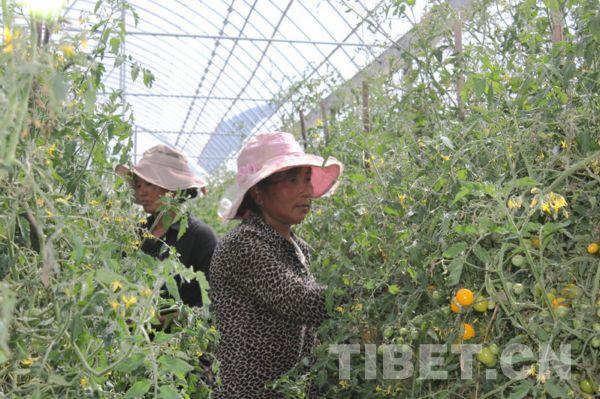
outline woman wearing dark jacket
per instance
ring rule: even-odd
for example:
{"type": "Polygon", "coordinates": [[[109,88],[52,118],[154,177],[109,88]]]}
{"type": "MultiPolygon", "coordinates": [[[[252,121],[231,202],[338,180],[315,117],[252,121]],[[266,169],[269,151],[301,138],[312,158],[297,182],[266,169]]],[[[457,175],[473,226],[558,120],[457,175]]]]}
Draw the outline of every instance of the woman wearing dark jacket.
{"type": "Polygon", "coordinates": [[[324,286],[318,284],[309,270],[310,255],[308,245],[291,231],[291,226],[300,223],[310,211],[311,200],[334,190],[343,165],[331,157],[326,163],[321,157],[306,154],[290,133],[277,133],[258,134],[244,146],[239,155],[236,183],[229,197],[221,202],[220,215],[227,219],[243,219],[242,223],[225,236],[216,248],[210,268],[212,305],[220,335],[217,357],[220,362],[221,385],[215,392],[215,398],[279,398],[274,391],[265,389],[265,385],[287,372],[312,350],[314,339],[313,331],[325,318],[324,286]]]}
{"type": "MultiPolygon", "coordinates": [[[[142,251],[163,261],[168,255],[164,243],[174,248],[178,254],[180,262],[186,267],[190,267],[195,271],[202,271],[209,279],[209,267],[213,252],[217,242],[216,236],[208,226],[193,216],[187,215],[187,228],[184,234],[177,239],[180,226],[179,222],[164,226],[166,216],[165,212],[160,212],[161,201],[165,196],[180,193],[183,198],[192,198],[198,195],[199,190],[204,190],[206,183],[201,179],[194,176],[184,155],[169,147],[162,145],[158,145],[145,152],[141,160],[131,169],[123,165],[117,166],[116,172],[129,178],[135,194],[135,202],[141,205],[148,216],[147,221],[141,225],[143,231],[151,233],[143,239],[141,247],[142,251]]],[[[186,282],[175,276],[181,301],[190,306],[202,306],[201,288],[197,280],[186,282]]],[[[160,315],[160,321],[164,326],[165,320],[165,315],[160,315]]]]}

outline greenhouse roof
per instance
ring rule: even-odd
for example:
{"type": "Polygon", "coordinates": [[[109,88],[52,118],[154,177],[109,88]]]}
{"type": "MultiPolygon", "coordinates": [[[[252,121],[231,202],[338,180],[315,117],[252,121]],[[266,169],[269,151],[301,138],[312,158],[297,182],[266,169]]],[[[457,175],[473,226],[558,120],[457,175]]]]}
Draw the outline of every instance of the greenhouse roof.
{"type": "MultiPolygon", "coordinates": [[[[105,83],[108,88],[122,89],[133,110],[135,121],[134,158],[138,159],[147,148],[159,143],[166,143],[183,151],[195,164],[198,173],[210,175],[221,165],[236,154],[245,138],[259,131],[280,129],[282,113],[293,110],[289,88],[300,82],[330,77],[329,81],[343,82],[353,77],[410,29],[411,25],[406,19],[379,18],[387,1],[247,0],[198,1],[194,0],[130,0],[139,17],[137,27],[130,12],[117,16],[125,20],[128,32],[125,39],[126,52],[153,72],[156,80],[150,90],[138,79],[134,82],[125,66],[115,67],[108,61],[105,83]]],[[[74,30],[78,30],[81,16],[93,12],[95,0],[68,0],[64,14],[74,30]]],[[[422,5],[413,10],[415,22],[423,10],[423,2],[417,2],[422,5]]],[[[324,93],[331,92],[333,87],[324,87],[324,93]]]]}

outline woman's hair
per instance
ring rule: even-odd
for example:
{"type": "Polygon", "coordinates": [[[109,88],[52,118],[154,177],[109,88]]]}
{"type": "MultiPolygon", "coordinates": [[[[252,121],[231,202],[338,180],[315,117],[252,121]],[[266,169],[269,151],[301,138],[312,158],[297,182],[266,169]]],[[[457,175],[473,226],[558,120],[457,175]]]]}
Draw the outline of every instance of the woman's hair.
{"type": "MultiPolygon", "coordinates": [[[[301,165],[290,169],[274,173],[256,183],[254,187],[256,187],[260,190],[265,190],[269,186],[284,180],[300,173],[301,165]]],[[[241,217],[249,211],[257,215],[261,215],[261,210],[252,197],[248,189],[240,205],[236,214],[236,217],[241,217]]]]}
{"type": "Polygon", "coordinates": [[[182,189],[182,193],[180,201],[183,202],[186,200],[195,198],[197,197],[199,192],[198,188],[193,187],[195,188],[191,188],[183,190],[182,189]]]}

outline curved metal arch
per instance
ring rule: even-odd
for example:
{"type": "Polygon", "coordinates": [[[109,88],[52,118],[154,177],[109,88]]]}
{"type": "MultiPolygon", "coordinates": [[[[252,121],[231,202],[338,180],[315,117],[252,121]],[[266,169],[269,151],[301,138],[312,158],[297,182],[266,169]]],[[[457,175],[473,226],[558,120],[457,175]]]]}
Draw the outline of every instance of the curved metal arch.
{"type": "MultiPolygon", "coordinates": [[[[181,5],[185,8],[189,10],[193,13],[201,17],[201,15],[196,12],[196,10],[190,8],[186,5],[182,4],[181,2],[177,0],[177,3],[181,5]]],[[[242,50],[250,59],[254,60],[254,57],[246,50],[242,48],[242,50]]],[[[241,58],[234,54],[234,59],[235,59],[245,66],[245,64],[241,58]]],[[[257,79],[265,89],[268,89],[264,81],[260,79],[257,79]]],[[[176,13],[174,13],[183,19],[191,24],[192,22],[186,18],[180,16],[176,13]]],[[[213,7],[207,6],[212,11],[216,14],[219,13],[212,8],[213,7]]],[[[225,72],[225,75],[229,77],[233,81],[234,81],[229,74],[225,72]]],[[[261,94],[257,90],[253,88],[257,94],[261,94]]],[[[211,23],[216,29],[217,26],[211,23]]],[[[224,66],[227,66],[227,63],[225,61],[224,66]]],[[[241,75],[242,80],[245,80],[241,75]]],[[[224,57],[218,56],[222,59],[224,57]]],[[[250,71],[249,67],[248,69],[249,73],[250,71]]],[[[283,73],[284,72],[280,70],[283,73]]]]}
{"type": "MultiPolygon", "coordinates": [[[[118,83],[118,77],[114,77],[112,76],[116,69],[113,69],[105,78],[107,83],[111,83],[108,85],[112,88],[115,88],[119,86],[118,83]]],[[[143,105],[144,111],[149,115],[155,115],[158,113],[147,103],[139,103],[143,105]]],[[[238,103],[233,107],[228,107],[229,110],[238,109],[241,113],[247,109],[242,108],[238,103]]],[[[219,106],[220,112],[226,107],[222,106],[219,106]]],[[[187,102],[179,100],[183,105],[187,102]]],[[[240,98],[237,98],[238,101],[245,101],[240,98]]],[[[139,59],[143,59],[146,57],[140,56],[139,59]]],[[[227,114],[222,114],[225,116],[227,114]]],[[[261,117],[262,120],[264,117],[261,117]]],[[[139,107],[142,105],[138,106],[139,107]]],[[[216,118],[215,121],[216,123],[216,118]]]]}
{"type": "MultiPolygon", "coordinates": [[[[152,55],[158,59],[160,59],[160,55],[153,51],[148,50],[146,47],[139,47],[143,49],[141,53],[135,54],[135,58],[144,61],[149,64],[155,61],[147,58],[143,52],[145,52],[152,55]]],[[[238,89],[237,87],[232,88],[229,84],[227,80],[222,80],[224,81],[220,81],[220,85],[225,87],[232,92],[238,89]]],[[[149,46],[151,44],[148,40],[144,38],[140,38],[139,40],[149,46]]],[[[190,65],[184,61],[180,62],[189,68],[194,68],[190,65]]],[[[230,78],[229,81],[234,82],[236,81],[227,73],[223,73],[230,78]]],[[[240,79],[237,81],[243,82],[247,82],[240,74],[240,79]]],[[[259,80],[263,86],[263,87],[267,88],[263,80],[259,80]]],[[[260,94],[256,88],[251,88],[258,94],[260,94]]],[[[183,87],[178,85],[174,87],[183,87]]],[[[225,108],[220,106],[221,110],[225,108]]],[[[225,114],[229,111],[225,111],[225,114]]]]}
{"type": "MultiPolygon", "coordinates": [[[[240,36],[243,31],[246,25],[254,26],[250,20],[250,14],[254,11],[254,7],[257,2],[256,0],[250,8],[250,11],[246,17],[244,17],[238,13],[240,17],[244,18],[244,24],[240,30],[240,36]]],[[[197,113],[197,116],[193,126],[192,125],[192,130],[195,130],[198,122],[200,118],[204,115],[204,110],[208,101],[204,101],[202,109],[197,113]]],[[[279,66],[279,63],[273,63],[272,61],[271,65],[275,65],[282,75],[282,76],[286,77],[288,81],[292,82],[291,80],[279,66]]],[[[233,110],[233,106],[230,110],[226,111],[221,120],[221,122],[229,115],[229,111],[233,110]]],[[[188,145],[187,144],[192,138],[190,135],[185,142],[184,147],[188,145]]],[[[255,113],[254,114],[262,120],[265,116],[255,113]]],[[[256,76],[251,76],[247,83],[249,85],[251,80],[256,76]]],[[[217,81],[214,81],[211,90],[217,83],[217,81]]],[[[276,47],[279,53],[283,56],[283,53],[276,47]]],[[[221,71],[229,65],[225,64],[221,70],[221,71]]],[[[238,94],[236,102],[240,100],[240,96],[238,94]]],[[[235,45],[230,51],[230,53],[234,51],[235,45]]],[[[260,46],[255,45],[258,50],[260,46]]],[[[289,64],[291,65],[295,68],[294,64],[289,64]]],[[[258,77],[257,80],[262,81],[258,77]]],[[[262,86],[266,88],[264,84],[262,86]]]]}
{"type": "MultiPolygon", "coordinates": [[[[141,6],[135,6],[135,8],[143,11],[160,18],[157,14],[141,6]]],[[[147,47],[143,47],[144,50],[160,59],[162,57],[154,52],[148,50],[148,48],[153,46],[149,46],[147,47]]],[[[163,28],[159,27],[153,23],[148,22],[149,24],[154,26],[158,29],[164,31],[162,32],[169,33],[163,28]]],[[[235,58],[243,65],[245,66],[244,60],[236,56],[235,58]]],[[[237,81],[228,73],[224,74],[232,81],[237,81]]],[[[156,4],[160,7],[164,9],[165,7],[156,2],[152,0],[147,0],[156,4]]],[[[244,51],[249,58],[253,59],[253,56],[245,50],[244,51]]],[[[148,44],[150,43],[145,39],[139,39],[139,40],[148,44]]],[[[241,81],[245,80],[243,76],[238,73],[241,81]]],[[[264,88],[267,88],[263,81],[261,79],[260,81],[264,88]]],[[[184,62],[185,65],[191,68],[193,67],[186,62],[184,62]]],[[[201,44],[208,49],[211,48],[207,45],[201,44]]],[[[256,94],[260,94],[260,91],[255,90],[256,94]]],[[[223,57],[219,55],[219,59],[223,60],[223,57]]],[[[187,22],[191,23],[192,22],[184,18],[187,22]]],[[[171,46],[166,45],[166,48],[170,48],[171,46]]],[[[178,16],[180,16],[176,13],[171,13],[178,16]]],[[[249,73],[251,68],[247,68],[249,73]]],[[[163,42],[166,43],[166,42],[163,38],[163,42]]],[[[187,33],[186,30],[182,32],[187,33]]]]}
{"type": "MultiPolygon", "coordinates": [[[[240,30],[240,36],[243,31],[246,25],[249,25],[255,29],[258,30],[250,20],[250,14],[255,11],[255,6],[257,2],[256,0],[251,6],[247,1],[243,1],[248,5],[250,5],[250,11],[247,16],[244,16],[238,12],[235,12],[244,19],[244,24],[240,30]]],[[[192,127],[192,131],[196,128],[199,118],[203,115],[206,104],[205,101],[201,109],[198,113],[195,121],[192,127]]],[[[293,83],[287,74],[279,67],[279,63],[272,62],[271,65],[276,67],[283,76],[292,83],[293,83]]],[[[296,71],[298,74],[302,74],[296,67],[293,63],[289,63],[296,71]]],[[[282,57],[285,59],[285,55],[276,47],[275,47],[282,57]]],[[[255,12],[268,22],[268,20],[258,11],[255,12]]],[[[237,45],[237,40],[229,53],[231,54],[233,50],[237,45]]],[[[260,51],[260,47],[255,43],[253,43],[256,49],[260,51]]],[[[307,63],[308,61],[300,51],[299,53],[307,63]]],[[[227,62],[221,70],[220,73],[227,67],[227,62]]],[[[255,72],[250,79],[251,81],[255,76],[255,72]]],[[[213,83],[211,90],[212,91],[216,83],[213,83]]],[[[188,137],[187,142],[191,139],[188,137]]],[[[266,88],[264,84],[262,86],[266,88]]],[[[269,47],[270,42],[267,46],[269,47]]],[[[294,47],[297,52],[298,50],[294,47]]],[[[259,81],[262,79],[258,79],[259,81]]]]}
{"type": "MultiPolygon", "coordinates": [[[[268,43],[262,53],[261,57],[253,71],[252,76],[246,83],[236,96],[237,97],[244,93],[246,89],[250,83],[250,81],[255,74],[258,69],[261,65],[261,63],[264,58],[266,53],[270,47],[270,43],[268,43]]],[[[282,14],[279,20],[277,25],[273,31],[272,36],[274,36],[283,20],[286,16],[287,12],[291,6],[294,0],[289,0],[288,5],[282,14]]],[[[224,120],[224,118],[221,118],[220,125],[224,120]]],[[[235,102],[229,107],[232,108],[235,102]]],[[[229,110],[225,113],[229,112],[229,110]]]]}
{"type": "MultiPolygon", "coordinates": [[[[218,73],[217,77],[213,82],[209,90],[209,95],[211,95],[220,77],[224,70],[227,66],[230,59],[236,47],[237,47],[238,41],[236,40],[233,45],[229,51],[228,55],[224,65],[220,69],[218,73]]],[[[239,29],[238,37],[242,34],[247,24],[251,14],[254,12],[256,4],[258,0],[255,0],[250,9],[246,18],[244,18],[244,24],[239,29]]],[[[208,101],[203,101],[200,111],[197,114],[197,116],[192,126],[192,130],[195,129],[200,118],[203,114],[205,109],[208,101]]],[[[184,146],[187,146],[190,140],[190,137],[188,137],[184,146]]]]}
{"type": "MultiPolygon", "coordinates": [[[[142,6],[136,4],[136,8],[141,10],[158,18],[160,18],[157,14],[149,10],[142,6]]],[[[148,47],[140,47],[143,51],[155,56],[155,57],[159,55],[154,52],[148,50],[148,47]]],[[[170,12],[174,15],[175,15],[191,24],[191,21],[175,12],[170,12]]],[[[166,29],[162,29],[155,24],[154,22],[148,21],[147,22],[148,24],[156,27],[160,30],[166,31],[166,29]]],[[[255,90],[253,86],[250,86],[248,81],[246,81],[246,85],[242,86],[246,89],[251,88],[251,90],[255,90]]],[[[230,110],[234,109],[233,105],[232,106],[228,108],[228,109],[221,120],[225,120],[224,119],[230,110]]],[[[181,4],[178,0],[178,3],[196,14],[198,13],[196,12],[185,5],[181,4]]],[[[255,79],[258,80],[262,85],[262,86],[266,88],[265,82],[260,79],[255,79]]],[[[139,41],[144,42],[148,45],[148,41],[144,40],[145,39],[138,38],[139,41]]],[[[151,2],[164,9],[165,7],[162,6],[151,0],[150,0],[151,2]]],[[[283,74],[282,75],[287,77],[287,75],[278,67],[279,71],[283,74]]],[[[246,51],[245,51],[249,58],[253,59],[252,55],[251,55],[246,51]]],[[[138,58],[142,58],[141,53],[136,56],[138,58]]],[[[232,81],[236,81],[230,76],[228,76],[232,81]]],[[[201,112],[200,114],[199,112],[197,120],[201,116],[201,112]]],[[[220,81],[221,85],[224,86],[223,81],[220,81]]],[[[212,11],[218,14],[215,10],[211,8],[212,11]]],[[[186,32],[186,30],[182,29],[180,29],[184,32],[186,32]]],[[[304,56],[302,57],[307,61],[308,61],[304,56]]],[[[237,58],[241,61],[238,56],[234,58],[237,58]]],[[[184,64],[188,65],[189,66],[185,61],[184,64]]],[[[253,77],[255,77],[255,71],[253,77]]],[[[226,72],[225,75],[229,75],[226,72]]],[[[227,66],[226,62],[224,65],[227,66]]],[[[212,25],[216,27],[213,23],[212,25]]],[[[278,51],[282,54],[280,50],[278,51]]],[[[242,62],[242,64],[244,64],[245,65],[246,64],[242,62]]],[[[166,47],[168,48],[168,44],[166,47]]],[[[204,46],[207,47],[208,50],[208,46],[204,46]]],[[[234,107],[237,108],[239,108],[239,107],[234,107]]],[[[205,17],[204,20],[206,20],[205,17]]],[[[157,70],[159,70],[158,67],[157,70]]],[[[239,77],[242,78],[242,76],[239,77]]],[[[145,58],[147,57],[142,57],[145,58]]],[[[274,64],[277,65],[279,64],[274,64]]],[[[290,64],[293,65],[295,64],[290,64]]],[[[195,130],[195,125],[194,128],[195,130]]]]}
{"type": "MultiPolygon", "coordinates": [[[[352,26],[348,21],[340,12],[338,8],[334,7],[331,8],[335,11],[335,12],[350,30],[352,30],[352,26]]],[[[370,55],[374,57],[376,56],[374,52],[372,50],[372,46],[365,46],[365,48],[372,54],[370,55]]],[[[361,41],[362,41],[362,39],[357,33],[353,34],[361,41]]],[[[360,67],[357,68],[360,69],[360,67]]]]}
{"type": "MultiPolygon", "coordinates": [[[[137,102],[134,111],[134,115],[142,117],[150,117],[154,119],[152,116],[161,114],[157,110],[154,102],[137,102]]],[[[105,77],[105,83],[109,88],[114,89],[118,89],[119,85],[118,77],[114,77],[112,73],[105,77]]],[[[175,101],[180,102],[182,107],[186,106],[187,102],[182,99],[177,99],[176,97],[175,101]]]]}
{"type": "MultiPolygon", "coordinates": [[[[321,13],[326,12],[333,18],[341,17],[337,26],[328,26],[304,0],[298,0],[297,14],[305,17],[321,38],[338,36],[337,45],[322,42],[307,44],[314,30],[305,28],[288,12],[280,12],[286,4],[279,0],[262,1],[268,8],[260,8],[261,0],[244,0],[236,5],[229,0],[222,0],[218,3],[208,1],[204,4],[190,0],[131,0],[145,22],[141,27],[146,33],[134,39],[127,38],[128,48],[135,57],[156,71],[160,77],[153,89],[161,91],[168,100],[169,110],[177,111],[164,122],[156,111],[161,108],[161,94],[148,94],[151,100],[135,98],[133,111],[140,117],[136,123],[147,128],[153,125],[167,127],[180,123],[187,107],[188,120],[176,134],[189,136],[180,141],[188,154],[199,154],[213,138],[208,132],[214,123],[222,125],[221,135],[226,136],[225,130],[232,130],[234,135],[252,134],[264,127],[278,127],[280,113],[292,109],[291,93],[283,93],[276,103],[266,101],[264,106],[244,100],[243,97],[264,97],[266,92],[272,95],[280,92],[287,82],[294,83],[300,80],[335,73],[341,64],[338,75],[344,78],[348,74],[362,69],[359,65],[368,61],[378,51],[367,46],[364,52],[349,50],[344,44],[349,38],[363,40],[359,29],[382,2],[377,2],[365,16],[362,11],[367,9],[362,2],[354,8],[359,18],[343,16],[332,0],[327,1],[321,13]],[[219,21],[233,5],[226,31],[240,30],[239,37],[205,36],[192,38],[195,52],[206,54],[193,58],[181,51],[182,46],[191,45],[189,41],[176,37],[175,32],[195,32],[198,25],[219,31],[219,21]],[[205,76],[202,89],[197,96],[179,96],[173,92],[188,93],[201,74],[205,76]],[[280,36],[284,25],[289,25],[289,34],[282,35],[281,41],[291,46],[272,45],[272,38],[280,36]],[[251,42],[250,46],[237,43],[251,30],[260,42],[251,42]],[[224,44],[217,51],[210,40],[223,40],[235,40],[234,45],[224,44]],[[250,123],[243,133],[237,134],[235,121],[250,123]],[[168,78],[171,73],[180,73],[178,81],[169,82],[168,78]],[[296,36],[308,39],[290,43],[285,40],[296,36]],[[281,74],[282,79],[275,82],[268,73],[281,74]],[[284,22],[280,29],[276,18],[281,13],[284,22]],[[146,31],[154,28],[158,31],[156,37],[146,31]],[[198,68],[204,68],[209,61],[210,65],[203,74],[198,68]],[[245,5],[257,4],[255,11],[245,5]],[[249,118],[235,119],[245,113],[249,118]],[[269,42],[267,30],[273,32],[269,42]],[[202,129],[196,129],[202,120],[202,129]],[[264,39],[266,46],[261,45],[264,39]]],[[[229,151],[229,156],[215,157],[226,162],[238,152],[228,143],[219,149],[222,140],[214,140],[215,154],[204,151],[205,158],[229,151]]],[[[383,26],[377,26],[373,35],[364,36],[387,44],[391,36],[383,26]]],[[[110,69],[105,80],[107,87],[119,89],[118,67],[110,69]]],[[[156,131],[155,138],[173,144],[171,133],[156,131]]],[[[94,4],[89,0],[71,0],[71,6],[94,4]]],[[[331,81],[326,82],[331,90],[331,81]]]]}
{"type": "MultiPolygon", "coordinates": [[[[275,25],[272,24],[270,20],[263,15],[259,10],[257,13],[271,28],[275,28],[275,25]]],[[[298,50],[296,46],[292,45],[294,49],[307,64],[309,64],[309,61],[303,53],[298,50]]],[[[294,63],[289,63],[294,69],[299,76],[303,73],[295,65],[294,63]]],[[[287,57],[278,47],[274,47],[279,54],[283,59],[287,59],[287,57]]],[[[262,32],[251,22],[249,22],[249,25],[259,32],[262,32]]],[[[278,9],[281,13],[284,11],[275,4],[274,3],[274,7],[278,9]]],[[[282,75],[287,77],[285,73],[281,69],[282,75]]],[[[267,35],[263,34],[263,38],[267,39],[267,35]]],[[[260,49],[258,45],[255,44],[255,48],[260,49]]],[[[248,0],[242,0],[247,4],[248,4],[248,0]]],[[[314,47],[318,47],[318,45],[314,45],[314,47]]],[[[273,63],[273,65],[277,65],[277,63],[273,63]]],[[[273,4],[272,0],[270,4],[273,4]]]]}
{"type": "MultiPolygon", "coordinates": [[[[146,64],[150,64],[156,60],[149,59],[145,54],[135,54],[135,59],[142,61],[146,64]]],[[[227,89],[232,91],[236,89],[237,88],[232,88],[228,83],[227,81],[222,81],[221,85],[226,87],[227,89]]],[[[171,87],[176,87],[176,88],[184,90],[188,88],[179,84],[177,85],[171,85],[171,87]]],[[[159,88],[164,89],[166,88],[161,81],[158,81],[157,87],[161,87],[159,88]]],[[[192,67],[188,64],[184,62],[183,62],[181,63],[190,68],[192,67]]],[[[155,56],[157,55],[151,52],[149,53],[155,56]]]]}
{"type": "MultiPolygon", "coordinates": [[[[262,79],[257,79],[262,85],[265,89],[268,89],[265,83],[262,79]]],[[[152,12],[147,10],[143,7],[138,7],[136,8],[142,9],[147,12],[155,16],[157,16],[156,14],[152,12]]],[[[252,55],[248,53],[245,49],[242,49],[246,54],[249,58],[254,59],[252,55]]],[[[186,19],[188,18],[184,18],[179,15],[180,14],[174,13],[173,14],[177,15],[185,20],[190,23],[192,22],[186,19]]],[[[234,55],[234,59],[235,57],[241,63],[245,65],[245,63],[238,57],[234,55]]],[[[236,81],[227,73],[224,74],[229,77],[232,81],[236,81]]],[[[182,4],[185,8],[189,9],[190,8],[182,4]]],[[[258,93],[256,94],[261,94],[254,88],[253,89],[258,93]]],[[[195,12],[193,13],[197,14],[195,11],[190,9],[190,11],[195,12]]],[[[280,70],[282,73],[283,75],[283,71],[280,70]]],[[[242,80],[246,80],[244,79],[243,79],[241,75],[242,80]]],[[[181,4],[179,1],[177,3],[181,4]]],[[[221,55],[219,57],[222,59],[221,55]]],[[[160,7],[165,8],[163,7],[159,5],[160,7]]],[[[214,11],[212,8],[210,9],[214,11]]]]}
{"type": "MultiPolygon", "coordinates": [[[[246,19],[244,16],[234,9],[233,12],[240,16],[241,18],[246,19]]],[[[246,55],[247,55],[251,58],[254,58],[248,52],[248,51],[242,48],[242,49],[246,55]]],[[[285,75],[285,73],[278,65],[274,66],[283,74],[281,75],[285,75]]],[[[198,15],[196,11],[191,9],[190,8],[186,6],[187,9],[198,15]]],[[[247,21],[249,25],[256,29],[256,28],[252,23],[251,21],[247,21]]],[[[242,60],[234,54],[234,58],[238,58],[236,59],[240,61],[242,60]]],[[[181,4],[180,0],[176,0],[177,2],[181,4]]],[[[206,6],[212,10],[213,10],[210,6],[206,6]]],[[[258,50],[258,46],[255,45],[255,46],[258,50]]],[[[222,3],[225,0],[221,0],[222,3]]],[[[248,70],[250,71],[249,67],[248,70]]]]}
{"type": "MultiPolygon", "coordinates": [[[[148,13],[158,17],[158,15],[151,11],[150,11],[143,7],[136,6],[137,9],[141,9],[148,13]]],[[[224,73],[232,82],[236,80],[228,73],[224,73]]],[[[147,0],[156,4],[162,8],[166,8],[158,3],[157,3],[152,0],[147,0]]],[[[236,57],[241,64],[245,66],[245,65],[242,59],[238,57],[236,57]]],[[[210,47],[205,44],[200,44],[203,46],[210,51],[210,47]]],[[[246,55],[250,58],[253,58],[252,55],[245,51],[246,55]]],[[[243,76],[238,73],[240,80],[245,80],[243,76]]],[[[218,59],[224,60],[223,56],[218,55],[218,59]]],[[[185,62],[185,65],[191,68],[194,67],[185,62]]],[[[152,54],[160,58],[160,56],[154,53],[150,52],[152,54]]],[[[187,22],[191,23],[192,22],[184,18],[187,22]]],[[[260,92],[256,91],[256,94],[260,94],[260,92]]],[[[173,13],[174,15],[178,15],[177,13],[173,13]]],[[[145,39],[141,41],[147,42],[145,39]]],[[[182,32],[187,33],[186,30],[182,32]]],[[[167,32],[164,28],[163,31],[167,32]]],[[[249,67],[248,69],[249,73],[250,71],[249,67]]],[[[157,25],[151,24],[155,26],[157,25]]],[[[262,82],[264,86],[264,82],[262,82]]],[[[180,39],[177,40],[181,41],[180,39]]],[[[162,28],[157,28],[160,29],[162,28]]]]}
{"type": "MultiPolygon", "coordinates": [[[[335,40],[335,36],[331,33],[329,29],[327,29],[320,19],[316,17],[313,13],[309,11],[304,2],[299,2],[300,6],[306,10],[331,38],[335,40]]],[[[294,19],[288,18],[293,25],[308,38],[309,37],[304,30],[299,27],[296,23],[294,19]]],[[[340,48],[348,58],[349,58],[356,68],[360,68],[352,59],[348,54],[344,46],[340,48]]],[[[320,47],[316,46],[318,49],[321,56],[325,57],[325,53],[321,51],[320,47]]],[[[330,7],[334,9],[336,7],[330,7]]]]}
{"type": "MultiPolygon", "coordinates": [[[[354,26],[352,30],[348,33],[344,39],[344,41],[351,37],[361,25],[365,22],[369,15],[378,9],[386,0],[380,0],[375,7],[371,9],[367,15],[361,17],[361,21],[354,26]]],[[[328,55],[313,71],[307,78],[310,78],[315,71],[319,68],[334,54],[337,49],[337,47],[331,51],[328,55]]],[[[264,126],[269,120],[263,122],[257,130],[264,126]]],[[[283,104],[274,111],[273,116],[277,113],[283,104]]],[[[289,94],[286,98],[287,99],[291,98],[289,94]]]]}
{"type": "MultiPolygon", "coordinates": [[[[211,55],[196,87],[195,94],[196,95],[199,93],[205,80],[214,58],[220,45],[220,40],[213,41],[213,48],[211,52],[211,55]]],[[[235,0],[231,0],[231,4],[227,8],[227,15],[223,20],[221,28],[218,32],[222,34],[229,23],[229,21],[233,8],[232,9],[235,0]]],[[[195,98],[190,101],[189,107],[187,109],[186,114],[183,121],[181,125],[180,131],[184,130],[193,108],[196,102],[195,98]]],[[[177,145],[181,136],[182,135],[178,134],[175,140],[174,146],[177,147],[177,145]]],[[[229,59],[225,59],[224,65],[226,65],[229,59]]],[[[221,75],[223,68],[218,75],[221,75]]],[[[238,44],[235,42],[234,46],[238,44]]],[[[194,126],[192,129],[196,128],[194,126]]]]}
{"type": "MultiPolygon", "coordinates": [[[[325,26],[314,14],[315,13],[310,12],[306,6],[303,2],[298,2],[313,18],[324,30],[329,36],[335,39],[333,35],[325,26]]],[[[354,66],[355,68],[360,69],[359,65],[354,62],[354,61],[343,46],[337,46],[346,56],[354,66]]],[[[329,61],[329,59],[321,49],[319,46],[315,46],[318,50],[321,56],[327,60],[327,64],[336,69],[334,65],[329,61]]],[[[293,25],[306,37],[309,37],[304,30],[297,25],[294,19],[288,18],[293,25]]],[[[320,78],[324,76],[320,71],[316,71],[320,78]]],[[[321,65],[318,67],[320,70],[321,65]]],[[[334,9],[336,7],[330,7],[334,9]]],[[[328,85],[330,88],[332,87],[328,85]]]]}

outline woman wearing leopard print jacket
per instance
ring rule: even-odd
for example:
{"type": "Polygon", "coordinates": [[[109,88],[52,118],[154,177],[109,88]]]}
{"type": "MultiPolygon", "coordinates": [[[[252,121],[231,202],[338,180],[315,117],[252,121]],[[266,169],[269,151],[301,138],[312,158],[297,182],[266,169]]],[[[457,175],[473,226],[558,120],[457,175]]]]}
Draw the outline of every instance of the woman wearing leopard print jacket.
{"type": "Polygon", "coordinates": [[[242,223],[225,236],[217,246],[210,266],[212,307],[216,317],[220,338],[217,356],[220,362],[220,374],[221,384],[214,393],[214,398],[277,398],[282,397],[272,390],[266,389],[265,385],[289,371],[305,356],[311,352],[315,340],[312,332],[326,317],[323,291],[325,287],[317,283],[309,270],[309,248],[305,242],[293,234],[291,226],[300,223],[309,212],[311,200],[334,190],[343,165],[331,157],[325,162],[321,157],[306,154],[290,133],[275,132],[256,135],[243,148],[238,157],[238,170],[236,182],[227,199],[222,200],[219,214],[226,219],[243,219],[242,223]]]}

